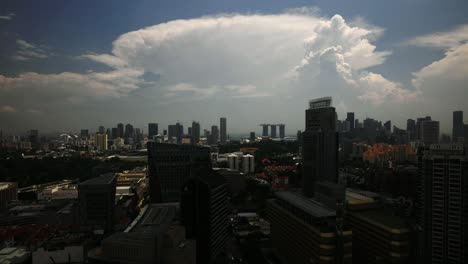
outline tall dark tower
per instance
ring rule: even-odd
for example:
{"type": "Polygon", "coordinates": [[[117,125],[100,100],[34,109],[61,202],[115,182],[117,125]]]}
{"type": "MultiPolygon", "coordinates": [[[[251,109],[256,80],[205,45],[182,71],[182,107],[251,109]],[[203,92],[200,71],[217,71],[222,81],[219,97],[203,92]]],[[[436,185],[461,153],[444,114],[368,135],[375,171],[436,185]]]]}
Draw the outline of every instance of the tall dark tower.
{"type": "Polygon", "coordinates": [[[194,121],[192,123],[192,136],[195,143],[198,143],[200,138],[200,124],[198,122],[194,121]]]}
{"type": "Polygon", "coordinates": [[[286,125],[282,124],[277,125],[279,126],[279,137],[282,139],[284,139],[285,135],[285,126],[286,125]]]}
{"type": "Polygon", "coordinates": [[[117,124],[117,137],[122,138],[124,138],[124,125],[122,123],[118,123],[120,124],[117,124]]]}
{"type": "Polygon", "coordinates": [[[355,127],[355,119],[354,112],[348,112],[347,115],[346,121],[348,121],[350,125],[350,129],[353,130],[355,127]]]}
{"type": "Polygon", "coordinates": [[[224,144],[225,142],[226,144],[227,134],[226,119],[225,117],[221,117],[220,120],[220,143],[224,144]]]}
{"type": "Polygon", "coordinates": [[[309,109],[306,110],[306,128],[303,134],[303,191],[306,196],[314,196],[317,188],[317,182],[337,183],[338,174],[337,169],[337,160],[338,156],[336,124],[337,114],[336,116],[335,108],[331,106],[332,97],[325,97],[309,101],[309,109]]]}
{"type": "Polygon", "coordinates": [[[183,145],[160,143],[148,142],[147,146],[148,152],[149,176],[149,182],[148,186],[151,203],[172,202],[180,201],[181,189],[184,182],[191,177],[195,175],[194,173],[200,171],[211,171],[210,148],[198,146],[181,144],[183,145]]]}
{"type": "Polygon", "coordinates": [[[227,239],[227,219],[228,215],[227,196],[227,187],[224,178],[216,172],[209,170],[205,170],[195,172],[196,177],[192,177],[186,181],[182,187],[181,194],[181,214],[186,233],[186,237],[192,239],[196,239],[196,263],[211,263],[225,250],[227,239]]]}
{"type": "Polygon", "coordinates": [[[468,188],[468,160],[463,145],[459,144],[451,144],[445,145],[433,144],[423,157],[422,176],[420,189],[422,190],[421,200],[422,204],[421,218],[422,242],[420,245],[423,259],[419,259],[418,263],[468,263],[468,188]]]}
{"type": "Polygon", "coordinates": [[[153,139],[154,136],[158,135],[158,124],[156,123],[149,123],[148,126],[148,139],[153,139]]]}
{"type": "Polygon", "coordinates": [[[463,111],[454,111],[453,114],[453,123],[452,136],[452,140],[453,142],[457,142],[459,137],[464,137],[464,130],[463,115],[463,111]]]}

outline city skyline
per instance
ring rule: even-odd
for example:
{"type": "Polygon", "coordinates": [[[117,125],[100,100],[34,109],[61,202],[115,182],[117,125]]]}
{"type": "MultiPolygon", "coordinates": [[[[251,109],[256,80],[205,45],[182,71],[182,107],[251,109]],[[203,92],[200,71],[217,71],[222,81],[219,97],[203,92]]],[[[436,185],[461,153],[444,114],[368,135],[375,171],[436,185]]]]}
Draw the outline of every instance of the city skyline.
{"type": "Polygon", "coordinates": [[[381,3],[362,1],[355,3],[294,1],[250,2],[222,3],[143,2],[137,5],[82,2],[77,6],[44,1],[40,4],[11,1],[6,1],[0,15],[0,33],[4,40],[0,46],[0,55],[4,62],[0,66],[0,122],[4,131],[22,132],[34,128],[43,131],[66,131],[97,127],[103,124],[130,123],[143,129],[154,120],[164,127],[178,119],[187,126],[194,118],[207,128],[222,116],[229,118],[229,133],[259,132],[256,124],[281,122],[287,125],[286,135],[303,129],[301,109],[305,106],[304,99],[333,96],[339,120],[346,119],[346,112],[355,112],[358,120],[368,117],[384,121],[391,120],[394,125],[404,129],[407,118],[415,119],[427,115],[439,121],[441,133],[450,133],[453,110],[468,112],[465,62],[468,56],[468,19],[463,11],[468,4],[461,1],[446,3],[424,1],[381,3]],[[400,13],[400,19],[396,20],[380,10],[391,10],[400,13]],[[429,24],[420,22],[426,15],[433,18],[429,24]],[[112,14],[119,14],[118,22],[112,14]],[[52,13],[62,16],[44,15],[52,13]]]}

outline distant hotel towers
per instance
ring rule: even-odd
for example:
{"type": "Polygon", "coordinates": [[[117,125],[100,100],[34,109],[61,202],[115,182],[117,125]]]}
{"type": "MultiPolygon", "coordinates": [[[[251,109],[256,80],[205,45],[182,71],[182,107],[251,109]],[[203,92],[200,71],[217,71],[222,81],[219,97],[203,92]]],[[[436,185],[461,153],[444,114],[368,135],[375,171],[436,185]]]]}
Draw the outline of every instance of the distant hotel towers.
{"type": "Polygon", "coordinates": [[[285,138],[285,124],[260,124],[259,126],[263,127],[262,128],[262,137],[266,137],[270,136],[272,138],[277,138],[277,127],[279,127],[279,138],[281,139],[285,138]],[[268,130],[269,126],[271,132],[269,136],[268,130]]]}

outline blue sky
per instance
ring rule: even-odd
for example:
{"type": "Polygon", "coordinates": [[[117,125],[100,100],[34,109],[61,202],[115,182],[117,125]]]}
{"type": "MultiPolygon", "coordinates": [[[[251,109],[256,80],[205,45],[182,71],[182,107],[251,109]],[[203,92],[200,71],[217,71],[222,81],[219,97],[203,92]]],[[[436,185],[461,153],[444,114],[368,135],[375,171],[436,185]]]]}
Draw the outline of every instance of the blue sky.
{"type": "Polygon", "coordinates": [[[359,119],[370,117],[391,121],[403,128],[407,118],[429,115],[441,121],[442,130],[450,132],[451,112],[455,110],[468,111],[466,101],[468,93],[465,57],[468,34],[464,27],[468,22],[468,1],[270,1],[22,1],[7,1],[0,3],[0,122],[4,130],[21,131],[36,127],[43,131],[63,131],[84,128],[95,129],[98,125],[113,126],[118,122],[132,123],[145,129],[148,122],[158,122],[163,126],[179,120],[189,125],[190,120],[199,120],[204,128],[216,124],[219,116],[227,116],[232,134],[258,130],[257,123],[266,122],[286,123],[288,134],[303,128],[303,115],[308,99],[323,95],[333,95],[340,119],[346,111],[354,111],[359,119]]]}

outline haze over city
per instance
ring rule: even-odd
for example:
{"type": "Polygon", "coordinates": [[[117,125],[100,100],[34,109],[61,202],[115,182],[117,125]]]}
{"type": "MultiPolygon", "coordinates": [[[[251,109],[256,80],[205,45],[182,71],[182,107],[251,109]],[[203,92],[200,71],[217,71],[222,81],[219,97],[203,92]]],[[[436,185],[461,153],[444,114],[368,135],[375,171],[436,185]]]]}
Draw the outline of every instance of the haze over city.
{"type": "Polygon", "coordinates": [[[456,110],[468,111],[467,65],[468,57],[468,4],[464,1],[402,1],[139,1],[135,3],[126,1],[65,1],[3,1],[0,10],[0,58],[0,123],[4,132],[23,132],[34,127],[42,131],[77,131],[81,128],[96,129],[100,125],[112,126],[120,122],[130,122],[137,127],[145,127],[148,122],[157,121],[162,127],[179,121],[187,125],[196,119],[204,128],[216,122],[221,115],[229,118],[229,133],[260,132],[259,123],[286,123],[288,135],[304,128],[303,111],[309,99],[332,95],[339,119],[344,119],[346,112],[353,111],[360,120],[370,117],[380,120],[391,120],[396,126],[405,128],[407,119],[429,115],[440,122],[441,132],[451,132],[451,113],[456,110]]]}

